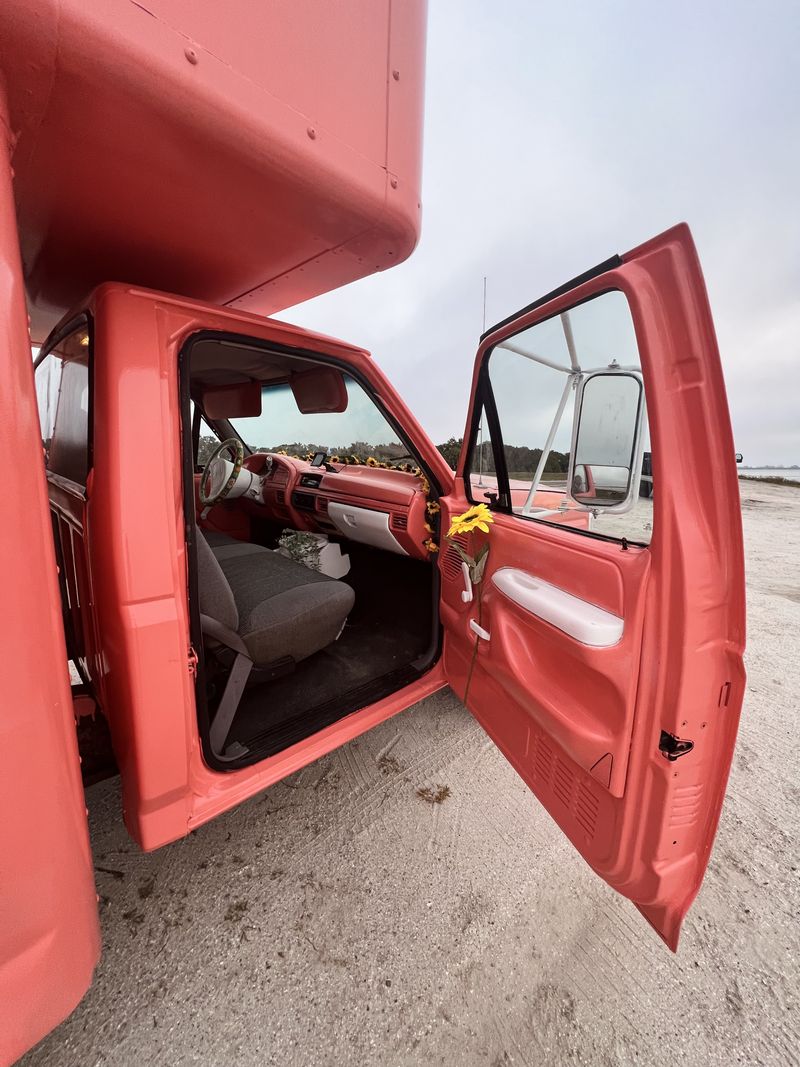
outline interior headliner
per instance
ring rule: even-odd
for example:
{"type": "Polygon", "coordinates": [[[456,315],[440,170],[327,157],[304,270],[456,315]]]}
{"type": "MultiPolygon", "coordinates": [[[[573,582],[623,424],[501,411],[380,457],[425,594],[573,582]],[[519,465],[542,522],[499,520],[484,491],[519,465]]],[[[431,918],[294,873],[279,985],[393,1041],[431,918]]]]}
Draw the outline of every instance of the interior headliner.
{"type": "Polygon", "coordinates": [[[255,380],[267,383],[279,383],[287,380],[291,372],[308,369],[316,365],[314,360],[277,352],[240,342],[206,338],[193,343],[191,359],[191,395],[201,392],[203,387],[239,384],[255,380]]]}

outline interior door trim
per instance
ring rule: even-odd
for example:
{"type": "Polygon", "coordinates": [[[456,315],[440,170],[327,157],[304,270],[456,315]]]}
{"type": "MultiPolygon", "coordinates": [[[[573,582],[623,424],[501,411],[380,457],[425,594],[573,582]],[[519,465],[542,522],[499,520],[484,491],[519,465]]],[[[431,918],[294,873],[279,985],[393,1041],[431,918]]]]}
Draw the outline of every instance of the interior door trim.
{"type": "Polygon", "coordinates": [[[492,584],[506,597],[531,614],[551,624],[580,643],[597,648],[607,648],[618,644],[624,634],[624,619],[582,599],[525,571],[510,567],[501,567],[491,577],[492,584]]]}

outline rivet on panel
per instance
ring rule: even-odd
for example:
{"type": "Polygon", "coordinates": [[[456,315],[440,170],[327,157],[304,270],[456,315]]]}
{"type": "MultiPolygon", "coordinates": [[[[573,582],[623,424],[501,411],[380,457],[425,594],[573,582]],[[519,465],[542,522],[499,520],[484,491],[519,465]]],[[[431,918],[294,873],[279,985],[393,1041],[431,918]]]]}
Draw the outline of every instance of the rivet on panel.
{"type": "Polygon", "coordinates": [[[198,55],[194,49],[190,48],[186,48],[184,53],[186,58],[189,63],[193,65],[197,65],[199,61],[198,55]]]}
{"type": "Polygon", "coordinates": [[[391,187],[396,189],[398,186],[398,182],[397,178],[392,178],[391,177],[390,182],[391,187]]]}
{"type": "Polygon", "coordinates": [[[310,139],[314,140],[316,137],[316,131],[314,127],[309,126],[307,129],[307,134],[310,139]]]}
{"type": "Polygon", "coordinates": [[[393,69],[392,74],[392,76],[395,81],[399,81],[400,77],[400,73],[398,69],[393,69]]]}

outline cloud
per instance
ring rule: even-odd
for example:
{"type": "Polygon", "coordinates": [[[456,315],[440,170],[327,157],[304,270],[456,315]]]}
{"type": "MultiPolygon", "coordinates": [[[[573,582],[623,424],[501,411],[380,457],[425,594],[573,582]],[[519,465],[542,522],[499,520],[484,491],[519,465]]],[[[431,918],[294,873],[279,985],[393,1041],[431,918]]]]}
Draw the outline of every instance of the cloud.
{"type": "Polygon", "coordinates": [[[438,0],[430,9],[427,79],[422,241],[408,263],[291,310],[284,317],[366,346],[374,355],[437,441],[463,432],[472,364],[482,324],[482,278],[488,276],[487,316],[489,325],[615,252],[626,250],[676,222],[688,220],[700,250],[722,352],[737,447],[751,463],[800,462],[800,420],[791,399],[800,395],[795,379],[800,353],[800,217],[796,193],[800,185],[800,10],[794,2],[688,4],[589,3],[488,5],[477,0],[438,0]]]}

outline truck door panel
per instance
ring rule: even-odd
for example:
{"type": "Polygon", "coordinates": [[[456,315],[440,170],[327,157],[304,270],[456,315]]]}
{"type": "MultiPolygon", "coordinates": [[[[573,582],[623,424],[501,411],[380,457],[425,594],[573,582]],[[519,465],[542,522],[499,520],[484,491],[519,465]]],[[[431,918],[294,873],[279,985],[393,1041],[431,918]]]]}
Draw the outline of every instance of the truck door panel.
{"type": "MultiPolygon", "coordinates": [[[[478,644],[478,664],[486,660],[498,700],[491,706],[505,709],[518,702],[588,777],[598,777],[613,796],[623,795],[636,693],[645,592],[649,570],[649,554],[643,549],[621,552],[617,546],[598,540],[574,543],[574,535],[525,523],[512,516],[497,515],[490,534],[491,549],[482,598],[483,627],[491,631],[491,642],[478,644]],[[623,621],[622,637],[609,648],[592,647],[515,602],[495,583],[502,571],[512,569],[550,584],[582,604],[594,606],[623,621]]],[[[445,667],[457,693],[463,693],[475,638],[469,627],[473,614],[462,609],[463,576],[453,548],[446,549],[442,567],[443,620],[447,634],[459,634],[459,640],[445,642],[445,667]]],[[[448,525],[453,512],[448,500],[444,520],[448,525]]],[[[469,503],[462,499],[455,507],[463,512],[469,503]]]]}
{"type": "Polygon", "coordinates": [[[477,355],[471,408],[453,494],[443,499],[443,529],[471,505],[491,501],[493,526],[459,534],[462,549],[474,555],[483,542],[490,550],[479,592],[467,590],[459,553],[443,540],[441,559],[445,674],[466,704],[592,868],[634,904],[673,950],[708,863],[732,756],[744,688],[744,568],[735,456],[718,351],[697,255],[687,227],[680,226],[569,283],[488,332],[477,355]],[[543,348],[534,351],[532,339],[563,328],[565,373],[579,392],[591,364],[606,374],[642,376],[647,409],[631,454],[627,500],[614,507],[614,477],[593,477],[616,470],[617,459],[597,457],[584,507],[576,502],[581,480],[573,478],[591,435],[575,401],[573,434],[541,461],[564,463],[551,487],[527,474],[532,506],[521,505],[519,447],[543,396],[535,390],[516,389],[522,419],[501,409],[491,363],[504,346],[541,365],[543,348]],[[638,366],[626,368],[620,355],[621,333],[599,328],[578,338],[570,325],[610,294],[623,294],[630,312],[638,366]],[[622,513],[641,494],[653,515],[643,526],[633,511],[622,513]],[[562,522],[574,509],[590,520],[584,529],[562,522]],[[649,456],[647,493],[638,486],[644,450],[649,456]],[[490,454],[497,469],[486,472],[490,454]]]}

